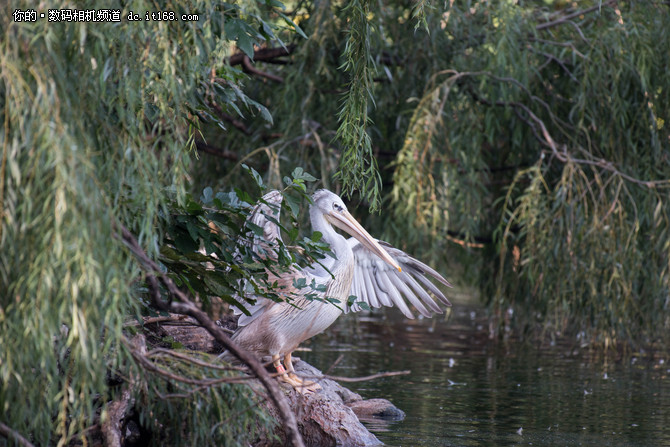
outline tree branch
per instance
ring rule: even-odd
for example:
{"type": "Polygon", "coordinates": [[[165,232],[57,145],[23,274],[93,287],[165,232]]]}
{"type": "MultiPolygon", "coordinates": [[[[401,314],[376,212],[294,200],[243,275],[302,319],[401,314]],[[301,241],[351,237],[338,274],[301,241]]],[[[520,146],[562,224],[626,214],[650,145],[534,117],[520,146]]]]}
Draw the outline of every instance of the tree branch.
{"type": "Polygon", "coordinates": [[[575,158],[567,152],[567,149],[564,144],[559,152],[558,146],[549,133],[543,121],[536,116],[528,107],[520,103],[509,103],[509,105],[522,108],[527,113],[531,120],[535,122],[540,128],[544,142],[551,150],[551,153],[559,160],[564,163],[569,162],[595,166],[619,176],[633,183],[650,188],[670,185],[670,180],[660,180],[656,181],[642,180],[633,177],[618,170],[612,162],[602,158],[598,159],[590,160],[575,158]]]}
{"type": "Polygon", "coordinates": [[[227,367],[213,364],[175,351],[170,349],[159,348],[155,348],[148,353],[148,357],[155,357],[166,356],[173,357],[198,366],[223,371],[247,371],[247,368],[241,367],[227,367]]]}
{"type": "Polygon", "coordinates": [[[268,79],[278,83],[283,83],[284,81],[282,77],[265,72],[258,69],[253,66],[249,57],[245,55],[242,60],[242,64],[245,71],[268,79]]]}
{"type": "MultiPolygon", "coordinates": [[[[122,447],[124,436],[122,432],[123,424],[122,422],[126,416],[128,409],[134,405],[134,399],[132,398],[131,391],[136,385],[136,379],[131,377],[129,386],[123,390],[120,398],[108,404],[104,412],[105,417],[101,419],[101,430],[103,434],[105,447],[122,447]]],[[[137,334],[128,344],[134,356],[135,352],[146,354],[146,338],[142,334],[137,334]]]]}
{"type": "MultiPolygon", "coordinates": [[[[285,47],[271,48],[262,48],[254,51],[253,61],[257,62],[278,63],[277,59],[281,57],[291,55],[294,51],[297,45],[290,45],[285,47]]],[[[237,53],[230,57],[229,62],[230,65],[238,65],[243,63],[244,59],[249,57],[244,53],[237,53]]],[[[283,63],[283,61],[279,61],[279,63],[283,63]]]]}
{"type": "MultiPolygon", "coordinates": [[[[470,91],[475,101],[479,102],[486,105],[492,105],[506,107],[510,106],[521,110],[527,114],[528,118],[526,118],[517,113],[520,118],[528,124],[538,141],[550,149],[551,153],[557,159],[563,163],[573,163],[589,165],[598,167],[633,183],[649,188],[666,187],[670,187],[670,179],[662,180],[644,180],[638,179],[618,170],[614,163],[602,158],[584,159],[576,158],[569,153],[566,145],[559,146],[552,137],[543,121],[537,115],[533,113],[529,107],[522,103],[514,101],[498,101],[492,102],[480,97],[474,92],[470,91]]],[[[512,82],[520,86],[520,82],[512,78],[502,78],[494,76],[486,72],[475,74],[485,74],[497,80],[505,82],[512,82]]],[[[539,101],[544,105],[547,105],[543,101],[539,101]]],[[[535,100],[535,97],[530,98],[535,100]]]]}
{"type": "Polygon", "coordinates": [[[149,257],[129,230],[122,225],[114,222],[113,227],[115,232],[114,236],[121,239],[131,252],[137,257],[146,273],[151,297],[154,305],[159,309],[190,316],[197,320],[216,340],[234,356],[248,366],[267,390],[284,423],[284,427],[287,437],[295,447],[305,447],[298,429],[296,418],[277,383],[253,355],[237,346],[219,326],[204,312],[197,307],[184,292],[180,291],[169,277],[162,273],[158,265],[149,257]],[[159,280],[167,289],[170,296],[178,301],[165,301],[161,298],[158,284],[159,280]]]}
{"type": "Polygon", "coordinates": [[[225,112],[223,110],[218,104],[211,104],[212,108],[214,109],[216,113],[222,120],[230,123],[234,127],[243,132],[245,135],[250,136],[252,133],[246,125],[241,121],[237,119],[225,112]]]}
{"type": "Polygon", "coordinates": [[[536,26],[536,30],[541,30],[560,25],[571,21],[571,19],[602,9],[602,7],[606,6],[610,6],[614,3],[616,3],[616,0],[608,0],[589,8],[583,10],[579,10],[552,21],[543,23],[536,26]]]}
{"type": "Polygon", "coordinates": [[[358,382],[367,381],[379,378],[396,376],[403,375],[407,375],[412,372],[409,370],[400,371],[383,372],[361,377],[350,377],[334,376],[325,374],[325,375],[307,377],[305,378],[325,379],[323,378],[342,382],[358,382]]]}
{"type": "Polygon", "coordinates": [[[197,140],[195,141],[197,150],[219,157],[230,160],[234,161],[238,161],[238,155],[231,151],[213,146],[206,143],[203,141],[197,140]]]}
{"type": "Polygon", "coordinates": [[[10,439],[15,441],[19,445],[23,447],[34,447],[34,445],[24,437],[20,434],[6,425],[0,421],[0,435],[4,436],[6,439],[10,439]]]}

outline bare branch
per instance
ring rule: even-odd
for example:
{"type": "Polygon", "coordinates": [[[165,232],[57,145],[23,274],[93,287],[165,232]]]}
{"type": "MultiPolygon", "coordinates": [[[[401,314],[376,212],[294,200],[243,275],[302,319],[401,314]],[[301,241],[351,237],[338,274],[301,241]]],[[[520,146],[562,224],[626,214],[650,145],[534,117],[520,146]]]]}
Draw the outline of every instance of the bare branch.
{"type": "Polygon", "coordinates": [[[142,318],[142,324],[138,321],[134,320],[124,323],[124,327],[144,325],[155,324],[155,323],[175,321],[182,321],[188,317],[181,315],[169,315],[171,316],[147,317],[142,318]]]}
{"type": "Polygon", "coordinates": [[[579,51],[577,49],[572,42],[565,42],[553,41],[539,38],[535,38],[531,36],[528,40],[543,43],[549,45],[559,46],[569,48],[577,55],[583,59],[587,59],[585,55],[579,51]]]}
{"type": "Polygon", "coordinates": [[[579,25],[573,21],[572,20],[568,20],[570,21],[565,22],[573,26],[577,32],[580,36],[583,41],[587,43],[589,42],[587,38],[584,35],[579,25]]]}
{"type": "Polygon", "coordinates": [[[551,27],[560,25],[568,22],[572,19],[592,12],[601,10],[605,6],[609,6],[617,2],[615,0],[608,0],[592,7],[583,10],[579,10],[552,21],[543,23],[536,26],[536,30],[543,30],[551,27]]]}
{"type": "Polygon", "coordinates": [[[268,79],[278,83],[282,83],[285,81],[282,77],[269,73],[265,72],[254,67],[249,57],[245,55],[242,60],[242,64],[245,71],[268,79]]]}
{"type": "MultiPolygon", "coordinates": [[[[205,388],[224,383],[235,382],[239,382],[241,378],[230,377],[211,379],[196,379],[180,375],[161,368],[147,358],[146,354],[138,351],[130,346],[126,343],[133,357],[139,364],[143,365],[146,370],[150,371],[173,381],[194,385],[205,388]]],[[[248,380],[246,377],[244,380],[248,380]]]]}
{"type": "Polygon", "coordinates": [[[176,351],[168,349],[160,348],[155,348],[148,353],[148,357],[170,356],[199,366],[217,370],[228,371],[247,371],[247,368],[239,367],[226,367],[209,363],[176,351]]]}
{"type": "Polygon", "coordinates": [[[633,183],[651,188],[670,186],[670,180],[647,181],[638,179],[628,175],[618,170],[612,162],[604,159],[588,160],[575,158],[567,152],[567,148],[564,144],[559,152],[558,146],[549,133],[543,121],[534,114],[525,104],[510,102],[509,105],[522,108],[527,113],[531,120],[537,124],[540,128],[544,142],[551,150],[552,154],[559,160],[565,163],[568,162],[590,165],[599,167],[623,178],[633,183]]]}
{"type": "Polygon", "coordinates": [[[6,425],[0,421],[0,435],[4,436],[6,439],[10,439],[14,441],[19,445],[23,447],[34,447],[34,445],[24,437],[20,434],[6,425]]]}
{"type": "Polygon", "coordinates": [[[331,365],[325,373],[325,375],[328,375],[333,368],[338,364],[341,362],[344,357],[343,353],[342,355],[341,353],[338,357],[331,365]]]}
{"type": "Polygon", "coordinates": [[[380,378],[386,377],[390,377],[402,375],[407,375],[412,372],[409,370],[400,371],[386,372],[374,374],[368,376],[358,377],[346,377],[326,375],[309,377],[309,378],[322,379],[326,378],[327,379],[343,382],[358,382],[367,381],[380,378]]]}
{"type": "MultiPolygon", "coordinates": [[[[474,96],[475,100],[484,104],[507,107],[511,106],[515,108],[520,109],[527,114],[528,119],[517,113],[520,118],[528,124],[536,138],[544,145],[548,147],[554,157],[563,163],[574,163],[594,166],[610,172],[624,179],[636,184],[649,188],[670,187],[670,179],[653,181],[649,180],[641,180],[633,177],[618,170],[614,163],[603,158],[583,159],[573,157],[567,150],[567,145],[558,145],[552,137],[543,121],[524,104],[519,102],[511,101],[500,101],[492,102],[480,97],[475,92],[469,92],[474,96]]],[[[511,78],[503,78],[495,76],[487,72],[474,73],[474,75],[487,75],[494,79],[504,82],[511,82],[526,90],[526,89],[518,80],[511,78]]],[[[452,75],[452,79],[456,80],[466,73],[452,75]]],[[[544,101],[539,101],[543,106],[548,107],[544,101]]],[[[531,96],[531,99],[535,100],[535,96],[531,96]]]]}
{"type": "MultiPolygon", "coordinates": [[[[262,48],[255,51],[253,59],[256,62],[279,63],[284,63],[284,60],[278,60],[278,58],[292,54],[296,47],[296,45],[290,45],[286,47],[272,48],[262,48]]],[[[243,63],[244,58],[249,58],[245,53],[237,53],[230,57],[229,62],[230,65],[238,65],[243,63]]]]}
{"type": "Polygon", "coordinates": [[[234,161],[238,161],[238,155],[231,151],[221,148],[216,147],[208,144],[200,140],[195,140],[197,150],[226,159],[234,161]]]}
{"type": "Polygon", "coordinates": [[[462,238],[457,238],[447,234],[446,237],[447,240],[463,247],[472,248],[484,248],[485,244],[477,242],[470,242],[462,238]]]}

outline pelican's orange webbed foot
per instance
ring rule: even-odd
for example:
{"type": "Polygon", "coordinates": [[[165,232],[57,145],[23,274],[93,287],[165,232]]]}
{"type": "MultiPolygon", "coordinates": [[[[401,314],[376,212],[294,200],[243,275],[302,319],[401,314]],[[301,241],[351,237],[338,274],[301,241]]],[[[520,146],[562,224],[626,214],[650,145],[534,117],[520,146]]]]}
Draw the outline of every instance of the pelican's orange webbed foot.
{"type": "Polygon", "coordinates": [[[298,391],[303,394],[310,394],[322,388],[319,384],[315,382],[305,380],[301,378],[296,374],[293,366],[292,361],[291,353],[289,353],[284,356],[284,361],[285,371],[287,371],[288,380],[285,381],[289,383],[298,391]]]}

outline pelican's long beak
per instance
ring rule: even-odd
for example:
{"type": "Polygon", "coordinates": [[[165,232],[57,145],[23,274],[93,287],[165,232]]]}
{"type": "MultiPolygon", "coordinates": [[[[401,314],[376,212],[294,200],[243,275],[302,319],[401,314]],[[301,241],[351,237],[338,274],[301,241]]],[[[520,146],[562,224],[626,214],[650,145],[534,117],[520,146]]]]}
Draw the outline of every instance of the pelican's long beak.
{"type": "Polygon", "coordinates": [[[329,222],[354,237],[366,247],[387,263],[396,269],[401,273],[402,269],[394,259],[356,220],[346,209],[341,211],[332,211],[326,214],[326,216],[329,222]]]}

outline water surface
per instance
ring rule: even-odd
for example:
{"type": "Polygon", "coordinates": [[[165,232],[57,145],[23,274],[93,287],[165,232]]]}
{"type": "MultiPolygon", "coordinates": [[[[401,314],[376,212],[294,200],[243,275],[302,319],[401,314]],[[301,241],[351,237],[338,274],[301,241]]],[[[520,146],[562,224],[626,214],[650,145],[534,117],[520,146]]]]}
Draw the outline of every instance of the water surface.
{"type": "Polygon", "coordinates": [[[510,446],[523,445],[560,446],[670,446],[670,364],[660,355],[635,355],[620,360],[587,354],[587,350],[572,346],[536,347],[511,340],[505,346],[487,341],[484,312],[465,304],[456,304],[450,318],[406,320],[397,310],[389,309],[355,317],[345,316],[323,334],[304,344],[312,351],[295,353],[330,375],[360,377],[383,371],[412,370],[410,375],[384,378],[373,381],[343,384],[366,398],[384,397],[407,413],[405,420],[396,422],[374,421],[366,423],[382,442],[391,446],[510,446]]]}

